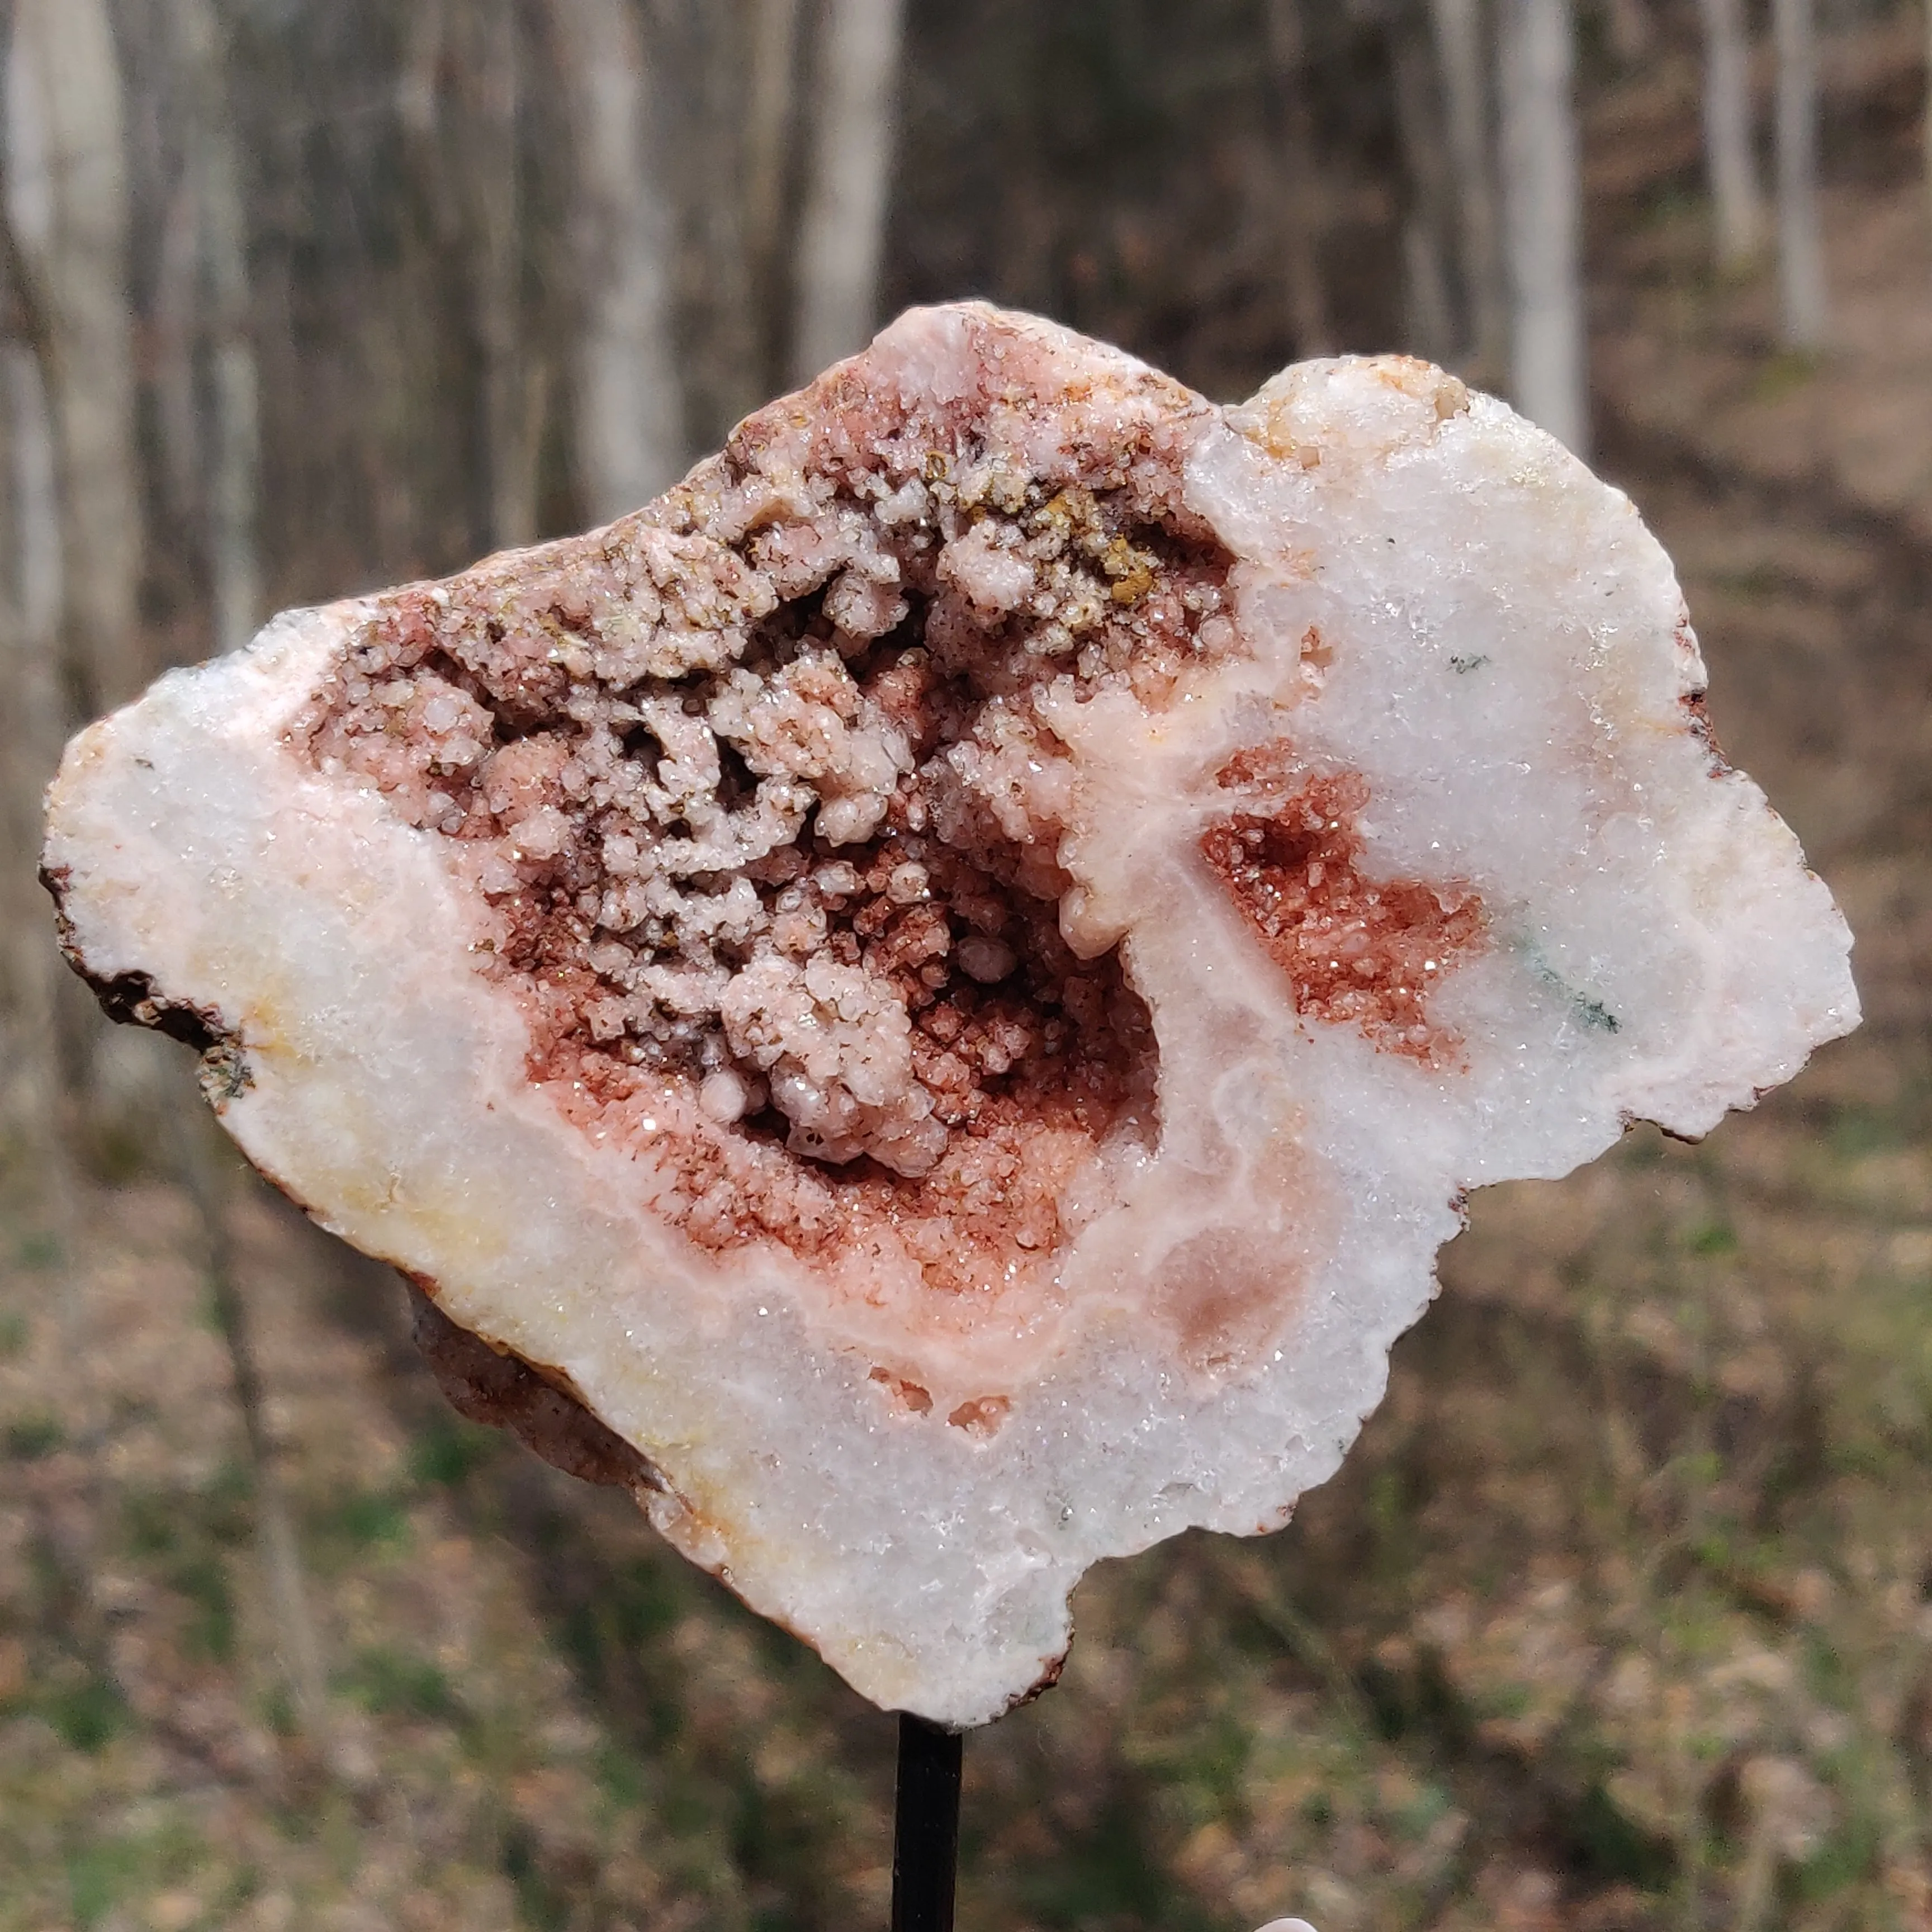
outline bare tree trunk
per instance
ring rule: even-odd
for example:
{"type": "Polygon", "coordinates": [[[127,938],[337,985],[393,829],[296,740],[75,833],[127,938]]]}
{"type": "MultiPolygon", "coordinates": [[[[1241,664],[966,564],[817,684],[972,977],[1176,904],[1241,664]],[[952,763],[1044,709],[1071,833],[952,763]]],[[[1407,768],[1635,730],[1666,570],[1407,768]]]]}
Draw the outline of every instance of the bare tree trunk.
{"type": "Polygon", "coordinates": [[[795,270],[797,320],[791,356],[793,376],[801,382],[865,345],[876,324],[904,0],[826,0],[823,38],[815,64],[805,204],[795,270]]]}
{"type": "Polygon", "coordinates": [[[1814,0],[1773,0],[1773,21],[1778,60],[1777,137],[1779,262],[1783,334],[1786,347],[1807,354],[1823,348],[1827,333],[1827,295],[1818,202],[1817,164],[1818,83],[1814,0]]]}
{"type": "Polygon", "coordinates": [[[630,0],[549,0],[557,58],[578,143],[572,243],[584,316],[574,387],[574,442],[580,486],[592,518],[604,520],[640,506],[677,476],[683,452],[682,410],[672,340],[668,254],[670,226],[651,137],[655,118],[637,16],[630,0]]]}
{"type": "Polygon", "coordinates": [[[1714,212],[1717,259],[1720,268],[1732,271],[1746,263],[1756,254],[1762,238],[1762,201],[1753,144],[1748,46],[1741,0],[1699,0],[1706,54],[1703,104],[1706,154],[1714,212]]]}
{"type": "Polygon", "coordinates": [[[224,652],[239,649],[253,637],[264,615],[260,554],[256,532],[260,460],[257,365],[245,316],[223,315],[225,302],[217,310],[220,334],[215,345],[214,367],[215,432],[212,550],[214,629],[217,648],[224,652]]]}
{"type": "Polygon", "coordinates": [[[522,227],[518,176],[518,113],[520,78],[515,10],[512,0],[466,0],[443,17],[455,34],[464,97],[458,149],[467,227],[476,334],[482,361],[483,438],[488,466],[489,542],[499,548],[526,544],[535,534],[535,463],[538,396],[522,338],[522,227]]]}
{"type": "Polygon", "coordinates": [[[66,668],[90,711],[122,700],[140,687],[148,670],[134,624],[141,536],[134,463],[132,321],[128,286],[128,200],[120,78],[104,0],[15,0],[8,79],[12,215],[22,264],[40,290],[48,342],[44,363],[58,479],[66,668]]]}
{"type": "Polygon", "coordinates": [[[748,0],[749,65],[744,110],[744,239],[757,325],[760,388],[770,388],[782,360],[778,350],[783,333],[784,219],[795,107],[799,37],[799,0],[748,0]]]}
{"type": "Polygon", "coordinates": [[[1322,178],[1316,157],[1307,86],[1305,33],[1300,0],[1270,0],[1268,22],[1283,182],[1280,194],[1282,260],[1289,324],[1297,358],[1320,357],[1332,353],[1333,343],[1321,257],[1324,222],[1322,178]]]}
{"type": "Polygon", "coordinates": [[[1401,234],[1403,274],[1404,335],[1402,346],[1408,352],[1444,366],[1459,360],[1462,336],[1438,238],[1424,208],[1412,208],[1403,220],[1401,234]]]}
{"type": "Polygon", "coordinates": [[[0,747],[4,747],[4,813],[0,827],[8,842],[4,891],[0,899],[8,940],[4,966],[11,1043],[7,1055],[9,1122],[31,1153],[41,1212],[64,1270],[73,1265],[77,1195],[59,1050],[58,982],[64,973],[32,865],[41,841],[41,800],[71,721],[61,670],[60,546],[54,437],[40,357],[24,331],[0,350],[0,421],[4,421],[10,553],[0,578],[0,670],[10,700],[0,710],[0,747]]]}
{"type": "Polygon", "coordinates": [[[1462,281],[1468,307],[1472,341],[1467,360],[1469,373],[1483,382],[1500,382],[1507,366],[1510,335],[1509,308],[1496,188],[1496,164],[1491,140],[1487,57],[1481,0],[1430,0],[1430,13],[1443,82],[1447,139],[1459,219],[1462,281]]]}
{"type": "Polygon", "coordinates": [[[1588,431],[1586,338],[1580,267],[1580,185],[1574,98],[1574,38],[1570,0],[1505,0],[1499,49],[1507,250],[1513,303],[1512,386],[1516,406],[1579,455],[1587,458],[1588,431]]]}
{"type": "Polygon", "coordinates": [[[156,532],[160,542],[178,542],[201,524],[205,497],[199,417],[196,333],[201,269],[200,219],[192,169],[184,169],[164,212],[156,275],[148,323],[154,349],[151,384],[160,454],[160,506],[166,520],[166,533],[156,532]]]}
{"type": "MultiPolygon", "coordinates": [[[[10,717],[10,808],[26,867],[40,844],[40,795],[76,716],[130,696],[148,671],[134,625],[140,531],[134,470],[131,322],[127,284],[127,189],[118,68],[101,0],[16,0],[7,63],[5,266],[18,338],[6,358],[19,570],[17,713],[10,717]]],[[[76,1102],[64,1046],[74,1038],[48,921],[25,868],[16,883],[34,897],[18,909],[14,961],[22,1001],[28,1094],[53,1232],[70,1268],[78,1235],[80,1179],[74,1156],[76,1102]]],[[[72,1282],[61,1301],[68,1346],[77,1363],[86,1342],[72,1282]]]]}
{"type": "MultiPolygon", "coordinates": [[[[43,838],[42,797],[75,716],[74,680],[66,646],[68,610],[62,497],[62,454],[56,410],[56,314],[45,270],[62,189],[52,176],[60,152],[50,135],[50,106],[38,92],[41,78],[17,17],[8,61],[4,207],[0,216],[8,329],[1,364],[10,554],[0,579],[0,664],[10,700],[0,706],[5,796],[0,799],[0,835],[8,840],[0,898],[13,1041],[8,1042],[8,1094],[30,1155],[43,1234],[52,1238],[57,1268],[56,1311],[65,1373],[64,1398],[80,1442],[94,1442],[99,1418],[80,1272],[82,1176],[76,1156],[75,1103],[62,1053],[62,965],[33,868],[43,838]],[[22,230],[40,237],[39,256],[30,256],[22,230]]],[[[92,1564],[94,1513],[88,1498],[51,1544],[80,1604],[92,1564]]]]}
{"type": "Polygon", "coordinates": [[[248,1299],[242,1289],[230,1228],[229,1162],[199,1098],[184,1090],[178,1103],[185,1180],[202,1227],[206,1277],[214,1310],[229,1351],[236,1402],[242,1418],[253,1480],[258,1548],[276,1626],[276,1637],[302,1734],[331,1769],[352,1783],[360,1782],[359,1766],[344,1761],[337,1748],[328,1706],[323,1654],[287,1493],[284,1447],[269,1426],[248,1299]]]}
{"type": "Polygon", "coordinates": [[[210,555],[215,645],[222,652],[237,649],[251,637],[262,616],[261,574],[256,527],[260,465],[256,362],[253,341],[244,210],[237,170],[220,37],[210,0],[174,0],[177,31],[188,82],[188,172],[200,238],[212,349],[212,422],[210,555]]]}
{"type": "Polygon", "coordinates": [[[60,649],[63,606],[57,454],[44,370],[43,346],[30,334],[8,341],[5,350],[14,546],[12,581],[16,596],[10,599],[18,628],[20,682],[8,686],[20,697],[17,712],[9,706],[10,721],[24,729],[36,763],[35,794],[50,779],[73,720],[60,649]]]}
{"type": "Polygon", "coordinates": [[[1402,228],[1406,346],[1415,353],[1439,364],[1454,361],[1466,346],[1465,332],[1458,322],[1450,268],[1455,207],[1440,91],[1426,32],[1419,20],[1406,16],[1392,23],[1390,31],[1396,118],[1412,200],[1402,228]]]}
{"type": "Polygon", "coordinates": [[[748,243],[745,188],[748,130],[744,124],[748,49],[742,32],[746,24],[736,8],[716,6],[694,10],[687,45],[694,82],[690,90],[703,109],[699,124],[682,137],[702,170],[695,195],[687,195],[668,175],[667,185],[676,201],[694,208],[698,261],[702,270],[700,338],[688,348],[685,389],[686,427],[700,447],[714,447],[738,421],[768,398],[770,390],[754,295],[754,260],[748,243]]]}

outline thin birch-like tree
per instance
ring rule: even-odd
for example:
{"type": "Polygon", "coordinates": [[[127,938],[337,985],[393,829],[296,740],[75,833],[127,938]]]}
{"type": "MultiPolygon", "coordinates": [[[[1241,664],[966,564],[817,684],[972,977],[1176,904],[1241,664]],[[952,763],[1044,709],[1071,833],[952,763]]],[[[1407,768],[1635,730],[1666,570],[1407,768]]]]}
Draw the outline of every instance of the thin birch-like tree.
{"type": "Polygon", "coordinates": [[[875,328],[886,220],[904,0],[826,0],[807,114],[807,160],[803,212],[794,266],[796,321],[790,361],[793,378],[801,382],[863,346],[875,328]]]}
{"type": "Polygon", "coordinates": [[[236,650],[252,636],[263,614],[256,507],[260,492],[259,396],[248,270],[244,211],[225,71],[222,34],[211,0],[172,0],[185,82],[185,171],[205,297],[212,407],[208,549],[214,640],[220,651],[236,650]]]}
{"type": "Polygon", "coordinates": [[[654,153],[652,98],[638,16],[631,0],[550,0],[550,24],[575,141],[571,243],[582,311],[573,385],[573,431],[579,486],[587,513],[602,521],[638,508],[678,475],[683,454],[682,411],[673,344],[669,252],[672,226],[654,153]]]}
{"type": "Polygon", "coordinates": [[[1430,12],[1442,77],[1447,146],[1457,214],[1461,282],[1468,310],[1469,338],[1465,365],[1479,381],[1500,382],[1508,365],[1510,312],[1497,190],[1497,159],[1492,140],[1486,25],[1481,0],[1430,0],[1430,12]]]}
{"type": "Polygon", "coordinates": [[[1818,191],[1818,76],[1814,0],[1773,0],[1772,14],[1777,58],[1778,236],[1782,335],[1786,348],[1804,354],[1816,353],[1825,346],[1828,330],[1828,298],[1818,191]]]}
{"type": "MultiPolygon", "coordinates": [[[[134,624],[141,537],[134,470],[132,326],[128,272],[128,184],[121,78],[109,18],[102,0],[15,0],[7,54],[4,253],[15,336],[6,356],[16,580],[0,618],[16,683],[0,710],[9,744],[6,830],[22,841],[10,858],[6,902],[25,896],[40,840],[38,796],[76,716],[130,696],[146,673],[134,624]]],[[[82,1207],[64,1038],[68,995],[44,911],[0,902],[10,921],[8,968],[22,1005],[23,1089],[44,1210],[60,1264],[56,1301],[73,1440],[88,1452],[98,1448],[106,1427],[77,1265],[82,1207]]],[[[98,1521],[98,1466],[89,1456],[74,1508],[51,1515],[46,1546],[74,1610],[70,1638],[100,1671],[110,1668],[105,1627],[89,1598],[98,1521]]]]}
{"type": "Polygon", "coordinates": [[[0,750],[5,783],[0,827],[8,842],[0,884],[0,922],[4,921],[5,1129],[16,1135],[32,1160],[45,1229],[66,1260],[76,1229],[75,1184],[64,1119],[65,1098],[58,1047],[58,991],[64,974],[49,930],[31,861],[40,842],[40,797],[73,721],[67,682],[62,675],[62,595],[57,466],[46,369],[46,318],[15,240],[15,209],[46,191],[43,156],[18,115],[9,113],[7,163],[5,336],[0,342],[0,424],[4,426],[6,554],[0,572],[0,670],[10,701],[0,708],[0,750]]]}
{"type": "Polygon", "coordinates": [[[1742,0],[1698,0],[1704,46],[1703,129],[1707,172],[1713,211],[1716,257],[1720,269],[1736,270],[1755,256],[1762,240],[1763,205],[1753,140],[1749,46],[1742,0]]]}
{"type": "MultiPolygon", "coordinates": [[[[7,50],[4,252],[10,331],[4,356],[13,593],[6,601],[10,702],[0,708],[7,738],[8,829],[18,840],[1,910],[9,918],[9,972],[20,1001],[21,1100],[42,1169],[43,1198],[65,1259],[79,1232],[79,1178],[71,1154],[74,1106],[63,1044],[74,1042],[68,988],[30,870],[40,843],[39,800],[68,733],[82,716],[133,694],[148,670],[134,625],[142,536],[134,468],[132,316],[129,296],[128,184],[120,74],[107,12],[100,0],[16,0],[7,50]]],[[[70,1291],[61,1304],[70,1353],[82,1350],[77,1302],[70,1291]]]]}
{"type": "Polygon", "coordinates": [[[1516,407],[1587,460],[1588,437],[1586,333],[1582,286],[1580,182],[1574,102],[1574,24],[1570,0],[1504,0],[1499,50],[1506,248],[1512,304],[1511,387],[1516,407]]]}
{"type": "Polygon", "coordinates": [[[8,106],[13,166],[11,219],[22,273],[36,290],[43,322],[42,364],[57,484],[64,668],[84,710],[97,711],[134,694],[148,673],[135,622],[142,536],[134,453],[133,325],[128,280],[128,204],[121,78],[105,0],[15,0],[8,72],[8,106]]]}

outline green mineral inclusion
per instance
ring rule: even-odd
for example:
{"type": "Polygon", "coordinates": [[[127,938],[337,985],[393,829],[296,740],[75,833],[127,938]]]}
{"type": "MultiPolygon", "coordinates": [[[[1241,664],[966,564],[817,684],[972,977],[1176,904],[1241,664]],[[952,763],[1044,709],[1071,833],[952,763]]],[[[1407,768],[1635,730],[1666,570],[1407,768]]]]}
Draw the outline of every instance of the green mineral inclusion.
{"type": "Polygon", "coordinates": [[[1589,1030],[1613,1034],[1621,1030],[1619,1021],[1601,1000],[1570,984],[1546,960],[1534,940],[1522,934],[1514,941],[1514,949],[1522,956],[1534,976],[1562,997],[1575,1017],[1589,1030]]]}

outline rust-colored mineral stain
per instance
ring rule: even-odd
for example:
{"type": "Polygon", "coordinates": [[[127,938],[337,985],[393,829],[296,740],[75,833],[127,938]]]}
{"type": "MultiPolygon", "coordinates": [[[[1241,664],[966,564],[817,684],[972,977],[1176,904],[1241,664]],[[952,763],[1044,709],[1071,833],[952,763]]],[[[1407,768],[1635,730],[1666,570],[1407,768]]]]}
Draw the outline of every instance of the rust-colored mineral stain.
{"type": "Polygon", "coordinates": [[[930,1412],[933,1404],[930,1392],[921,1384],[877,1366],[869,1371],[869,1379],[882,1388],[898,1407],[909,1414],[922,1415],[930,1412]]]}
{"type": "Polygon", "coordinates": [[[948,1424],[974,1436],[989,1438],[998,1432],[1011,1408],[1010,1398],[997,1395],[970,1400],[958,1405],[948,1414],[948,1424]]]}
{"type": "Polygon", "coordinates": [[[384,597],[293,734],[317,766],[374,782],[404,818],[449,839],[497,928],[478,966],[514,993],[530,1024],[529,1075],[586,1134],[649,1148],[656,1211],[700,1246],[722,1254],[773,1240],[830,1276],[856,1255],[902,1256],[944,1294],[1010,1294],[1048,1278],[1067,1239],[1058,1203],[1111,1136],[1154,1138],[1158,1058],[1150,1018],[1114,956],[1082,962],[1060,937],[1056,772],[1070,769],[1038,699],[1049,685],[1125,685],[1151,705],[1239,646],[1226,586],[1232,559],[1184,501],[1184,469],[1210,414],[1198,398],[1144,370],[1094,380],[1001,323],[974,318],[980,388],[922,399],[848,365],[747,421],[720,456],[646,510],[602,532],[384,597]],[[761,1063],[726,1010],[749,974],[830,966],[909,1023],[910,1069],[892,1072],[897,1114],[828,1144],[795,1105],[800,1062],[761,1063]]]}
{"type": "Polygon", "coordinates": [[[1284,1330],[1300,1307],[1306,1285],[1306,1270],[1298,1257],[1269,1250],[1247,1235],[1216,1229],[1196,1236],[1166,1257],[1155,1308],[1172,1333],[1182,1361],[1199,1374],[1215,1375],[1246,1366],[1284,1330]]]}
{"type": "Polygon", "coordinates": [[[1708,772],[1714,778],[1726,776],[1735,769],[1726,756],[1708,714],[1706,692],[1700,689],[1684,694],[1679,701],[1690,734],[1706,756],[1708,772]]]}
{"type": "Polygon", "coordinates": [[[470,1420],[507,1430],[550,1465],[586,1482],[639,1491],[663,1490],[664,1480],[644,1457],[592,1414],[580,1393],[557,1386],[560,1372],[544,1370],[495,1348],[448,1318],[435,1302],[433,1283],[412,1275],[414,1339],[450,1404],[470,1420]]]}
{"type": "Polygon", "coordinates": [[[1197,1375],[1214,1379],[1250,1369],[1286,1334],[1306,1304],[1312,1256],[1330,1252],[1340,1229],[1340,1204],[1324,1162],[1308,1147],[1296,1122],[1285,1122],[1265,1147],[1256,1151],[1240,1180],[1249,1198],[1272,1204],[1285,1215],[1287,1236],[1210,1225],[1183,1240],[1162,1258],[1151,1311],[1169,1333],[1179,1360],[1197,1375]]]}
{"type": "Polygon", "coordinates": [[[1430,993],[1458,961],[1482,943],[1486,923],[1481,900],[1466,881],[1371,879],[1359,871],[1359,816],[1369,802],[1369,788],[1360,775],[1346,772],[1288,778],[1279,752],[1240,754],[1218,776],[1223,788],[1250,792],[1258,808],[1237,812],[1210,829],[1201,838],[1202,856],[1292,985],[1297,1012],[1306,1018],[1358,1027],[1378,1048],[1438,1066],[1455,1064],[1461,1043],[1452,1031],[1431,1023],[1426,1010],[1430,993]]]}

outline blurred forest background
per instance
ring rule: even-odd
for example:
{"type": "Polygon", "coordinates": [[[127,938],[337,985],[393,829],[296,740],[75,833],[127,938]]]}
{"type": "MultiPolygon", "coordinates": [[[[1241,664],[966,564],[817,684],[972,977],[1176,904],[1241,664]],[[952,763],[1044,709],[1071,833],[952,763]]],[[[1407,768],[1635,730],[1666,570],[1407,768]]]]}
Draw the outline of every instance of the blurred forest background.
{"type": "Polygon", "coordinates": [[[205,1123],[182,1048],[106,1028],[58,961],[32,870],[40,792],[67,733],[170,664],[233,645],[269,610],[432,572],[634,506],[757,404],[910,302],[976,292],[1056,316],[1232,399],[1297,355],[1407,347],[1504,392],[1627,488],[1681,562],[1728,748],[1768,786],[1853,919],[1867,1028],[1701,1148],[1642,1132],[1571,1182],[1486,1195],[1346,1471],[1264,1542],[1190,1538],[1090,1579],[1063,1685],[968,1744],[962,1923],[1011,1932],[1238,1931],[1289,1910],[1332,1932],[1932,1927],[1932,158],[1921,0],[12,0],[0,9],[0,1930],[629,1927],[826,1932],[885,1922],[892,1725],[656,1542],[622,1498],[577,1486],[446,1412],[410,1347],[400,1289],[255,1185],[205,1123]]]}

